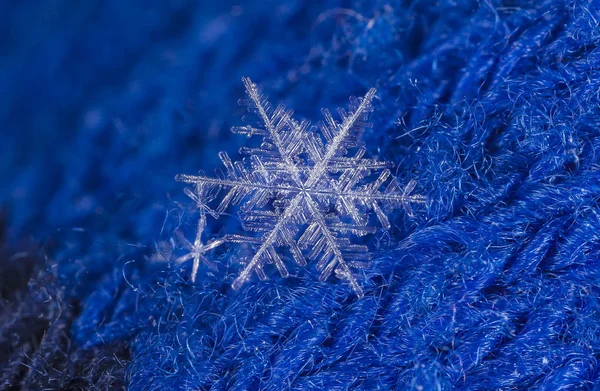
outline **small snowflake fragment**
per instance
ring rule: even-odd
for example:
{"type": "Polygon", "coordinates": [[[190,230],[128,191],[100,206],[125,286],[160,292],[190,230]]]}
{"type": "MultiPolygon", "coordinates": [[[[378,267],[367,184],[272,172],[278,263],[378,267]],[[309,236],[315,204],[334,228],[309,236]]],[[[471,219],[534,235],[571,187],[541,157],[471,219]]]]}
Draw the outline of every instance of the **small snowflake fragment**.
{"type": "Polygon", "coordinates": [[[207,212],[215,216],[217,215],[207,207],[201,197],[206,196],[201,184],[197,184],[196,189],[196,193],[185,191],[189,196],[196,201],[199,209],[199,218],[197,226],[195,239],[193,243],[188,240],[181,231],[176,231],[180,243],[187,252],[174,260],[178,265],[191,259],[193,262],[191,277],[191,281],[195,282],[198,272],[200,264],[203,263],[213,270],[216,270],[216,265],[203,255],[228,241],[226,237],[209,241],[206,245],[202,241],[202,237],[206,224],[206,214],[207,212]]]}
{"type": "Polygon", "coordinates": [[[411,215],[410,203],[425,203],[425,197],[412,194],[416,183],[412,181],[402,188],[391,175],[389,163],[363,157],[367,150],[360,143],[362,132],[369,126],[368,118],[372,110],[371,103],[376,89],[372,89],[362,98],[351,98],[348,110],[338,109],[339,122],[327,109],[321,110],[325,120],[313,126],[307,121],[297,121],[292,118],[293,112],[280,105],[274,109],[248,78],[243,78],[249,100],[243,102],[255,121],[250,125],[232,128],[233,133],[263,137],[258,147],[242,147],[240,153],[248,157],[234,162],[224,151],[218,154],[227,172],[221,177],[178,175],[176,180],[196,184],[198,189],[210,189],[211,198],[219,193],[223,194],[216,211],[223,212],[232,205],[240,205],[239,216],[245,231],[256,232],[254,236],[229,235],[221,241],[250,244],[252,249],[241,272],[232,285],[237,290],[254,274],[265,280],[264,264],[274,264],[283,277],[290,275],[283,259],[288,253],[298,265],[305,266],[308,260],[318,260],[316,267],[321,273],[320,280],[324,281],[334,272],[338,278],[348,281],[358,296],[364,294],[350,268],[364,265],[368,250],[366,246],[353,244],[347,235],[360,236],[376,232],[376,228],[369,223],[373,214],[384,228],[390,228],[387,212],[401,206],[411,215]]]}

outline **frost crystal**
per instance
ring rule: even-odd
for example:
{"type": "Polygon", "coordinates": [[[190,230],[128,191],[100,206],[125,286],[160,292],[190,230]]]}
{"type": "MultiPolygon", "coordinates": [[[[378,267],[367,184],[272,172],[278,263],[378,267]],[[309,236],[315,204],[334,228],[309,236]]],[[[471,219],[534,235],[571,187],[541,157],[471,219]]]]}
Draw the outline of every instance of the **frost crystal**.
{"type": "Polygon", "coordinates": [[[196,194],[186,189],[186,193],[197,202],[199,210],[199,220],[197,226],[196,236],[193,243],[186,238],[181,231],[177,231],[178,238],[186,253],[176,258],[174,263],[182,263],[193,258],[193,263],[191,277],[193,283],[196,279],[200,264],[203,263],[213,270],[216,269],[216,265],[203,255],[226,242],[227,238],[222,238],[210,241],[205,245],[202,241],[202,235],[206,225],[206,212],[210,213],[216,218],[216,214],[207,207],[201,197],[205,196],[202,184],[198,183],[196,187],[196,194]]]}
{"type": "Polygon", "coordinates": [[[364,295],[350,267],[361,267],[367,256],[368,247],[351,243],[348,235],[361,236],[375,232],[376,228],[368,223],[372,211],[383,227],[388,229],[391,225],[385,212],[401,206],[411,215],[410,203],[425,203],[425,197],[411,194],[416,184],[412,181],[402,189],[391,175],[388,163],[364,158],[365,148],[359,143],[364,129],[370,126],[367,119],[372,111],[371,103],[376,89],[370,89],[363,98],[351,98],[348,110],[338,109],[339,121],[326,109],[321,110],[325,120],[312,127],[308,121],[297,121],[292,118],[293,112],[280,105],[274,109],[249,78],[243,78],[249,100],[242,101],[255,121],[250,125],[232,128],[233,133],[263,137],[258,147],[242,147],[239,152],[248,158],[233,162],[225,152],[220,152],[219,156],[227,171],[219,177],[177,175],[176,180],[196,184],[201,190],[210,189],[211,199],[221,192],[224,194],[216,210],[218,214],[232,205],[240,205],[239,216],[245,231],[256,231],[256,236],[229,235],[224,241],[250,244],[253,249],[245,260],[243,269],[232,285],[237,290],[254,274],[265,280],[264,264],[274,264],[283,277],[290,275],[282,257],[289,253],[298,265],[305,266],[308,260],[318,260],[316,267],[320,273],[320,280],[324,281],[334,272],[340,278],[348,281],[359,297],[364,295]]]}

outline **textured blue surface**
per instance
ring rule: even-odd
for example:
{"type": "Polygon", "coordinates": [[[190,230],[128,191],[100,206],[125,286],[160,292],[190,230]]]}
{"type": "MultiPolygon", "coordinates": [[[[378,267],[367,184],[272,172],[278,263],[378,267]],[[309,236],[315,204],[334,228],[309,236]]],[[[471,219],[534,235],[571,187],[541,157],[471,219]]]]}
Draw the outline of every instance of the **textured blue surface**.
{"type": "MultiPolygon", "coordinates": [[[[94,1],[25,0],[0,4],[0,202],[6,222],[0,261],[0,389],[85,389],[343,390],[400,390],[593,389],[600,381],[600,208],[600,2],[591,0],[341,1],[94,1]],[[376,86],[374,129],[366,135],[369,153],[396,163],[400,180],[414,179],[431,202],[411,219],[397,214],[391,231],[374,238],[375,260],[361,276],[366,297],[358,301],[347,286],[334,280],[319,284],[314,268],[296,269],[291,278],[249,283],[236,293],[229,286],[239,268],[226,251],[212,255],[220,270],[201,269],[197,283],[188,282],[190,264],[175,268],[158,255],[177,227],[191,234],[194,229],[193,205],[173,175],[218,168],[217,150],[234,153],[245,140],[230,133],[228,128],[241,123],[242,76],[250,76],[274,102],[284,103],[306,118],[319,120],[321,106],[332,109],[376,86]]],[[[223,227],[211,220],[210,232],[217,236],[223,227]]]]}

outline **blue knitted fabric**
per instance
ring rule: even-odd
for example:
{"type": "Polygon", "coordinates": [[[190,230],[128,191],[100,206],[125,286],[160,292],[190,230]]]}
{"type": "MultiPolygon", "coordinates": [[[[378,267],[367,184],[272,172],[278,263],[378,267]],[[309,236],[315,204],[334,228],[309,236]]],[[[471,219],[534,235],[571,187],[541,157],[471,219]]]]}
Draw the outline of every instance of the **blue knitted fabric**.
{"type": "MultiPolygon", "coordinates": [[[[0,390],[72,390],[569,390],[600,389],[600,2],[596,0],[388,0],[122,1],[8,0],[0,4],[0,203],[2,219],[0,259],[0,390]],[[220,248],[209,256],[219,270],[202,267],[195,283],[190,282],[191,262],[176,265],[162,257],[176,229],[193,236],[198,215],[174,175],[219,168],[218,150],[235,156],[246,139],[228,131],[244,114],[236,102],[244,96],[243,75],[252,78],[273,101],[294,109],[297,116],[318,121],[321,108],[335,109],[376,86],[372,129],[365,134],[368,155],[393,162],[399,182],[417,181],[417,191],[429,200],[412,218],[398,212],[389,216],[393,227],[368,239],[374,256],[370,266],[357,274],[366,296],[359,300],[348,285],[333,278],[320,283],[314,265],[293,269],[286,280],[269,267],[269,281],[254,279],[235,292],[230,285],[240,269],[232,248],[220,248]]],[[[241,230],[235,219],[209,220],[207,238],[241,230]]]]}

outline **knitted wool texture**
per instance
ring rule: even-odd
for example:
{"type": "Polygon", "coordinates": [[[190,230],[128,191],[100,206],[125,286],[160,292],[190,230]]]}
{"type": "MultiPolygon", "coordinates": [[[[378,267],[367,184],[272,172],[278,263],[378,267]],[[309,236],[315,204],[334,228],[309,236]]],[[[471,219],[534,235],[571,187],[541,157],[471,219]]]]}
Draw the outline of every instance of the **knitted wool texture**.
{"type": "MultiPolygon", "coordinates": [[[[5,224],[0,262],[0,389],[264,390],[400,390],[593,389],[600,381],[600,220],[598,200],[600,193],[600,2],[591,0],[303,1],[96,1],[74,2],[45,0],[6,2],[1,6],[0,74],[0,197],[5,224]],[[197,214],[174,175],[218,168],[217,151],[224,149],[233,156],[245,140],[228,132],[230,127],[241,123],[242,76],[250,76],[275,103],[284,103],[300,117],[318,121],[321,107],[332,109],[376,86],[372,129],[365,133],[367,153],[395,163],[400,183],[417,180],[417,191],[429,200],[411,219],[402,213],[391,214],[392,230],[378,233],[370,242],[375,258],[359,276],[366,297],[358,300],[347,285],[333,279],[321,283],[312,264],[283,279],[272,269],[269,282],[253,280],[236,292],[229,287],[239,269],[232,251],[220,248],[211,255],[219,270],[201,269],[196,283],[189,282],[191,264],[175,265],[167,261],[176,229],[193,236],[197,214]]],[[[207,238],[241,229],[236,221],[209,220],[207,238]]]]}

